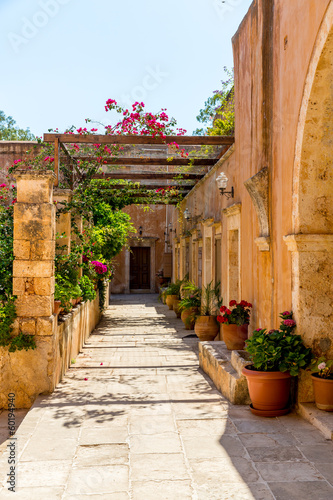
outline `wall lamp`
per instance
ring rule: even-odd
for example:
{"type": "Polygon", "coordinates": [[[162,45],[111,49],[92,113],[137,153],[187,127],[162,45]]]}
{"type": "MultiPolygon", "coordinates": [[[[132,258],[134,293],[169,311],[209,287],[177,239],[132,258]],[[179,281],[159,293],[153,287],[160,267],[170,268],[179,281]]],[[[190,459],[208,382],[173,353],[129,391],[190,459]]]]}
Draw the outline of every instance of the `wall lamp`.
{"type": "Polygon", "coordinates": [[[230,191],[226,191],[228,180],[228,179],[224,172],[223,172],[216,178],[216,182],[222,196],[225,195],[228,199],[230,198],[234,198],[234,189],[232,186],[230,191]]]}
{"type": "Polygon", "coordinates": [[[188,221],[189,220],[191,219],[191,215],[188,208],[186,208],[184,212],[184,219],[188,221]]]}

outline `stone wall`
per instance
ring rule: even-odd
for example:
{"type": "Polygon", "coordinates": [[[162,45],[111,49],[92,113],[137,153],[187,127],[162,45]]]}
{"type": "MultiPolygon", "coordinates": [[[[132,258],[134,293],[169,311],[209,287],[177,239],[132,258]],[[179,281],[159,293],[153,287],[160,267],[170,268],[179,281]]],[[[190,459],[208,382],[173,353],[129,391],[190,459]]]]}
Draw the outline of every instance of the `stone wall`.
{"type": "MultiPolygon", "coordinates": [[[[53,184],[55,177],[53,172],[33,172],[28,170],[16,171],[15,177],[17,184],[17,202],[14,207],[14,252],[13,273],[13,294],[17,296],[16,303],[17,317],[14,324],[13,335],[21,333],[28,335],[34,335],[37,348],[10,353],[7,348],[0,348],[0,407],[6,407],[8,394],[15,393],[16,408],[29,408],[39,394],[52,392],[82,347],[85,341],[100,320],[99,299],[79,305],[58,324],[58,316],[54,315],[55,249],[55,237],[56,229],[62,229],[66,233],[64,239],[66,254],[70,247],[70,216],[65,216],[59,219],[56,227],[55,208],[53,201],[53,184]]],[[[66,192],[60,193],[58,189],[57,194],[60,202],[63,196],[71,196],[66,192]]],[[[107,294],[107,306],[109,294],[107,294]]]]}

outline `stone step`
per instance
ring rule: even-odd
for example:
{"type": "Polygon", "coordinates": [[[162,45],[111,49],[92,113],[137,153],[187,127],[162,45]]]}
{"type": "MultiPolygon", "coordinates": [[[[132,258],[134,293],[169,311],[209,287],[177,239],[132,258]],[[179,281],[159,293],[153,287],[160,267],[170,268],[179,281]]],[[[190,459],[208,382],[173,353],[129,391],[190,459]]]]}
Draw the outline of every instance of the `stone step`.
{"type": "Polygon", "coordinates": [[[328,412],[320,410],[316,407],[315,403],[299,403],[297,411],[304,418],[321,431],[325,438],[329,440],[333,440],[333,412],[328,412]]]}
{"type": "Polygon", "coordinates": [[[223,341],[214,341],[212,342],[199,342],[199,363],[204,372],[209,376],[214,383],[217,389],[233,404],[250,404],[250,402],[246,377],[241,373],[243,367],[249,363],[248,359],[248,354],[244,351],[229,351],[223,341]]]}

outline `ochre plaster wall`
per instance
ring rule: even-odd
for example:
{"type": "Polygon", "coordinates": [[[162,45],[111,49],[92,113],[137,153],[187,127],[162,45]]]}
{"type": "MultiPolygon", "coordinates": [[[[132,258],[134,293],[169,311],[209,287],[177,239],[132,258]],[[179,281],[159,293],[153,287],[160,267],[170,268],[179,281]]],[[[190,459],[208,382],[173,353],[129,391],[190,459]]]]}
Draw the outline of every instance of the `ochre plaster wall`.
{"type": "MultiPolygon", "coordinates": [[[[233,39],[235,75],[235,144],[186,198],[182,208],[188,208],[192,217],[191,221],[178,224],[177,235],[181,242],[184,231],[192,231],[192,244],[197,237],[198,228],[204,237],[206,227],[214,223],[222,222],[222,296],[227,298],[228,255],[227,214],[224,210],[234,204],[240,204],[240,277],[241,298],[254,303],[250,328],[265,327],[269,329],[278,327],[280,311],[300,308],[301,300],[295,300],[300,269],[306,271],[306,265],[297,268],[295,253],[289,251],[291,244],[283,237],[297,233],[324,233],[329,235],[317,241],[293,244],[304,250],[311,247],[314,252],[306,258],[303,252],[300,260],[312,266],[315,291],[320,295],[320,282],[331,279],[332,263],[332,181],[332,137],[331,133],[333,101],[332,88],[332,49],[318,62],[317,99],[310,100],[310,106],[316,112],[309,112],[305,121],[308,125],[302,137],[299,155],[302,156],[300,171],[296,172],[294,167],[301,108],[310,63],[318,37],[328,37],[329,27],[321,35],[322,25],[329,25],[328,12],[333,3],[328,0],[295,0],[288,2],[281,0],[254,1],[233,39]],[[244,183],[264,169],[268,173],[267,205],[269,234],[261,234],[256,211],[250,195],[244,183]],[[235,197],[229,200],[219,194],[215,180],[222,170],[229,179],[228,188],[234,187],[235,197]],[[295,214],[295,196],[299,201],[298,220],[295,214]],[[321,255],[320,248],[326,252],[326,259],[321,255]],[[325,273],[320,263],[325,262],[325,273]],[[256,243],[257,237],[263,237],[256,243]]],[[[316,317],[317,327],[314,334],[314,324],[301,321],[300,312],[296,311],[299,330],[308,344],[313,346],[315,338],[331,336],[328,319],[332,320],[332,309],[327,300],[308,301],[316,317]],[[319,316],[326,319],[319,322],[319,316]]],[[[301,389],[300,398],[311,399],[311,394],[301,389]]],[[[324,285],[325,294],[332,293],[324,285]]],[[[333,355],[333,348],[326,352],[333,355]]]]}

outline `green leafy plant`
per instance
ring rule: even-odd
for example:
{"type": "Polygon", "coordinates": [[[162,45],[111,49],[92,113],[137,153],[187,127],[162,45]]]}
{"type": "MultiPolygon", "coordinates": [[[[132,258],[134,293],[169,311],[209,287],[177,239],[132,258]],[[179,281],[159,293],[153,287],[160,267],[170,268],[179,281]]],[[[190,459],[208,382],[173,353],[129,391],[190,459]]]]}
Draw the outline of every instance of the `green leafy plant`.
{"type": "Polygon", "coordinates": [[[65,312],[69,312],[72,308],[71,298],[75,299],[82,296],[82,291],[80,287],[77,283],[73,283],[67,279],[57,274],[56,278],[54,300],[60,300],[61,304],[65,311],[65,312]]]}
{"type": "Polygon", "coordinates": [[[293,376],[297,376],[300,370],[306,368],[309,364],[312,356],[311,349],[305,347],[301,337],[293,332],[296,327],[296,323],[292,318],[292,312],[286,311],[280,314],[281,321],[280,328],[275,330],[258,329],[254,331],[252,337],[246,341],[246,345],[245,350],[250,354],[250,358],[253,363],[254,368],[259,371],[269,372],[274,371],[288,372],[293,376]]]}
{"type": "Polygon", "coordinates": [[[196,308],[200,308],[201,304],[201,289],[191,282],[187,282],[189,283],[184,284],[182,288],[184,292],[184,296],[181,300],[179,304],[179,308],[181,311],[187,309],[195,307],[196,308]]]}
{"type": "Polygon", "coordinates": [[[216,318],[220,323],[229,324],[235,324],[239,326],[246,324],[249,324],[250,320],[250,308],[252,308],[252,304],[248,302],[243,300],[239,303],[235,300],[231,300],[229,303],[230,310],[227,306],[220,306],[220,312],[223,313],[216,318]]]}
{"type": "Polygon", "coordinates": [[[214,286],[212,281],[206,285],[202,287],[201,302],[201,310],[200,312],[202,316],[215,316],[218,310],[221,306],[223,302],[223,298],[221,298],[220,293],[220,282],[217,282],[214,286]]]}
{"type": "Polygon", "coordinates": [[[310,367],[310,369],[313,373],[318,375],[318,377],[326,379],[333,379],[333,360],[328,360],[325,356],[321,356],[312,360],[310,367]]]}
{"type": "Polygon", "coordinates": [[[170,283],[168,286],[165,291],[165,295],[177,295],[179,299],[180,297],[180,289],[182,284],[182,280],[176,280],[176,282],[174,283],[170,283]]]}
{"type": "Polygon", "coordinates": [[[89,300],[90,301],[94,300],[96,297],[96,292],[94,288],[94,284],[90,278],[85,275],[81,277],[79,281],[79,285],[81,290],[83,300],[85,301],[89,300]]]}

